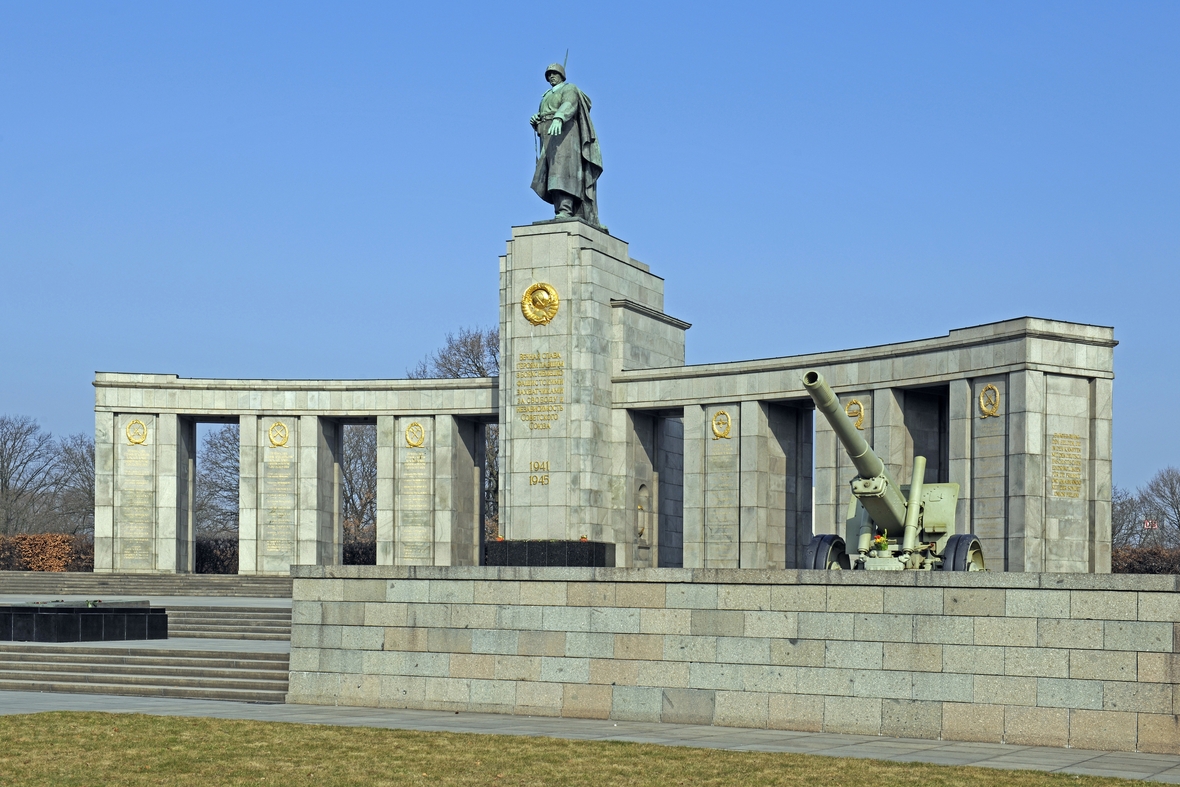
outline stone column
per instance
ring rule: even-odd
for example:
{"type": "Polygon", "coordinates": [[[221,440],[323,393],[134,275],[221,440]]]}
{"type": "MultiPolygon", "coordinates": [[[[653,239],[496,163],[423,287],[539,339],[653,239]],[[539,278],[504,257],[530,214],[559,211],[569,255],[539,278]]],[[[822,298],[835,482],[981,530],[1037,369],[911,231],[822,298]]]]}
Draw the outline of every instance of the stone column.
{"type": "MultiPolygon", "coordinates": [[[[311,464],[313,471],[311,491],[305,491],[301,469],[301,447],[305,439],[316,437],[313,423],[308,438],[303,435],[302,420],[297,417],[268,415],[257,418],[255,442],[258,447],[257,545],[256,573],[289,575],[290,566],[297,562],[300,520],[304,510],[300,498],[310,494],[313,501],[316,487],[314,473],[314,441],[312,445],[311,464]]],[[[314,529],[311,542],[314,546],[314,529]]]]}
{"type": "Polygon", "coordinates": [[[435,419],[427,416],[401,416],[396,419],[395,443],[397,447],[397,460],[394,475],[397,487],[394,502],[395,525],[394,530],[395,560],[397,565],[434,565],[434,470],[436,450],[435,431],[435,419]]]}
{"type": "Polygon", "coordinates": [[[704,538],[706,421],[705,408],[697,405],[685,405],[683,413],[684,446],[683,501],[683,547],[682,560],[684,568],[704,568],[704,538]]]}
{"type": "MultiPolygon", "coordinates": [[[[158,500],[158,465],[161,435],[156,415],[142,414],[120,414],[115,417],[113,491],[113,568],[116,573],[152,573],[158,568],[156,551],[160,512],[158,500]]],[[[174,463],[175,447],[174,442],[168,446],[172,453],[174,463]]]]}
{"type": "Polygon", "coordinates": [[[898,484],[909,484],[912,467],[907,461],[907,453],[908,433],[905,422],[905,390],[885,388],[872,391],[872,436],[869,440],[875,451],[884,463],[887,470],[898,484]]]}
{"type": "Polygon", "coordinates": [[[479,564],[480,497],[479,493],[476,437],[478,430],[475,422],[446,415],[434,416],[436,444],[435,477],[433,496],[434,524],[434,565],[470,566],[479,564]]]}
{"type": "Polygon", "coordinates": [[[1089,571],[1097,573],[1111,573],[1111,543],[1112,455],[1113,381],[1108,379],[1095,379],[1090,381],[1091,410],[1089,471],[1090,529],[1090,560],[1089,571]]]}
{"type": "Polygon", "coordinates": [[[377,441],[376,538],[376,565],[395,565],[394,539],[395,481],[395,471],[397,448],[396,438],[397,433],[395,416],[377,416],[377,441]]]}
{"type": "Polygon", "coordinates": [[[195,523],[196,439],[196,424],[193,420],[181,417],[177,419],[176,462],[177,475],[176,490],[176,507],[175,572],[180,573],[193,573],[195,566],[195,538],[194,529],[195,523]]]}
{"type": "Polygon", "coordinates": [[[972,499],[971,530],[980,540],[988,566],[998,570],[1006,570],[1010,563],[1009,554],[1008,484],[1009,480],[1009,430],[1011,407],[1008,375],[997,375],[972,379],[972,401],[974,408],[972,446],[972,499]],[[989,412],[992,395],[999,396],[995,415],[989,415],[982,410],[979,403],[982,395],[989,412]]]}
{"type": "Polygon", "coordinates": [[[114,569],[114,474],[116,449],[115,444],[115,416],[109,412],[95,411],[95,555],[94,572],[99,573],[111,573],[114,569]]]}
{"type": "Polygon", "coordinates": [[[259,573],[259,501],[260,497],[259,474],[261,463],[259,441],[259,418],[255,415],[242,415],[239,419],[239,530],[238,534],[239,548],[238,574],[253,575],[259,573]]]}
{"type": "Polygon", "coordinates": [[[706,424],[704,474],[704,538],[703,547],[705,568],[741,568],[741,518],[740,495],[741,465],[741,409],[738,403],[709,406],[705,408],[706,424]]]}
{"type": "MultiPolygon", "coordinates": [[[[767,569],[772,561],[767,548],[774,528],[770,484],[771,441],[766,405],[756,401],[745,401],[740,404],[740,448],[738,453],[740,465],[740,551],[739,568],[767,569]]],[[[781,522],[778,522],[778,540],[781,547],[781,522]]]]}
{"type": "MultiPolygon", "coordinates": [[[[772,434],[778,436],[783,465],[784,527],[784,569],[801,568],[805,550],[813,534],[812,478],[813,460],[813,413],[809,409],[772,406],[769,411],[772,434]]],[[[774,470],[778,459],[772,461],[772,493],[777,494],[776,478],[780,475],[774,470]]]]}
{"type": "Polygon", "coordinates": [[[970,381],[965,379],[950,381],[949,388],[948,419],[949,482],[959,484],[959,495],[956,512],[956,521],[962,527],[969,529],[970,521],[972,488],[971,484],[972,474],[971,440],[972,430],[972,391],[970,381]]]}
{"type": "Polygon", "coordinates": [[[660,567],[683,567],[684,503],[684,429],[682,417],[664,417],[657,420],[657,431],[656,448],[657,452],[658,504],[659,529],[657,543],[658,559],[656,565],[660,567]]]}
{"type": "MultiPolygon", "coordinates": [[[[985,557],[991,570],[1031,572],[1044,571],[1044,516],[1046,477],[1045,406],[1045,374],[1039,371],[1019,371],[1008,375],[1008,401],[1000,401],[1000,410],[1009,419],[1008,456],[1010,475],[1008,512],[1007,564],[995,559],[995,553],[989,553],[985,544],[985,557]]],[[[968,400],[973,426],[982,423],[978,395],[974,385],[968,400]]]]}
{"type": "Polygon", "coordinates": [[[1096,541],[1094,529],[1092,500],[1094,453],[1091,443],[1091,414],[1095,407],[1090,398],[1092,385],[1090,380],[1078,377],[1045,374],[1045,439],[1047,449],[1045,499],[1045,571],[1088,572],[1094,561],[1091,551],[1096,541]]]}

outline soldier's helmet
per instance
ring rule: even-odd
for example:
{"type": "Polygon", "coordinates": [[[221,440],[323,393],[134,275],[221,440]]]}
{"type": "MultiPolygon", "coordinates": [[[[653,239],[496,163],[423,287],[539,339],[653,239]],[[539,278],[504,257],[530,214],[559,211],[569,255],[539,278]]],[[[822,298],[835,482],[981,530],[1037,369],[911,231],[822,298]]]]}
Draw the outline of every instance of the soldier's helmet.
{"type": "Polygon", "coordinates": [[[545,72],[546,79],[548,77],[549,73],[554,72],[558,73],[562,77],[563,81],[566,79],[566,75],[565,68],[560,63],[553,63],[546,67],[545,72]]]}

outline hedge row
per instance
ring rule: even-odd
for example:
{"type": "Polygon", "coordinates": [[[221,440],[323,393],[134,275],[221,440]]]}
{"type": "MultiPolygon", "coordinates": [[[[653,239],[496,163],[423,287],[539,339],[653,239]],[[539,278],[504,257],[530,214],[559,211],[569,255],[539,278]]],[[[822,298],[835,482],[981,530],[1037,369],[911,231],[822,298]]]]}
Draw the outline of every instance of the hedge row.
{"type": "Polygon", "coordinates": [[[1168,549],[1161,547],[1132,547],[1112,549],[1112,572],[1127,574],[1180,574],[1180,549],[1168,549]]]}
{"type": "Polygon", "coordinates": [[[67,534],[20,534],[0,537],[0,570],[64,572],[69,571],[92,571],[94,560],[93,541],[87,537],[67,534]]]}

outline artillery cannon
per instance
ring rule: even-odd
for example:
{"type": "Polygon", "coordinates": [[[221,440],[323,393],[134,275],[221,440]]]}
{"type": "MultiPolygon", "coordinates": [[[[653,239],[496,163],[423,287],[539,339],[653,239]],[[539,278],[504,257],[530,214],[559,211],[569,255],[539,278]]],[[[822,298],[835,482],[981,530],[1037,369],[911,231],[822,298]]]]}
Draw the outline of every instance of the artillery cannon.
{"type": "Polygon", "coordinates": [[[883,463],[845,415],[835,394],[817,371],[807,371],[803,382],[817,409],[828,420],[859,474],[850,484],[853,498],[850,502],[847,534],[851,537],[854,527],[859,531],[855,554],[849,556],[844,539],[834,534],[815,535],[806,549],[803,568],[815,569],[985,571],[983,552],[978,538],[973,534],[957,532],[955,516],[959,487],[957,483],[924,483],[926,457],[915,456],[911,484],[907,487],[896,484],[883,463]]]}

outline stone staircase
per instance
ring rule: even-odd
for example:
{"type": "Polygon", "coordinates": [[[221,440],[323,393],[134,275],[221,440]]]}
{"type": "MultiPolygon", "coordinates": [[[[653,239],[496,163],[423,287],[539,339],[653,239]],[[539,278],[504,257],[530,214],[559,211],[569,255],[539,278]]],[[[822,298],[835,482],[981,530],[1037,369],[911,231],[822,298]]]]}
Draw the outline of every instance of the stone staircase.
{"type": "Polygon", "coordinates": [[[0,571],[0,594],[56,596],[90,596],[101,599],[104,595],[127,598],[138,596],[176,596],[292,598],[292,578],[279,576],[268,577],[228,575],[166,574],[106,574],[86,572],[56,572],[0,571]]]}
{"type": "Polygon", "coordinates": [[[107,694],[274,703],[284,703],[288,685],[289,654],[285,653],[238,652],[222,650],[192,650],[107,646],[86,647],[16,643],[0,643],[0,691],[35,691],[107,694]]]}
{"type": "Polygon", "coordinates": [[[291,632],[291,608],[228,606],[183,606],[169,605],[167,609],[169,638],[191,638],[253,640],[289,640],[291,632]]]}

